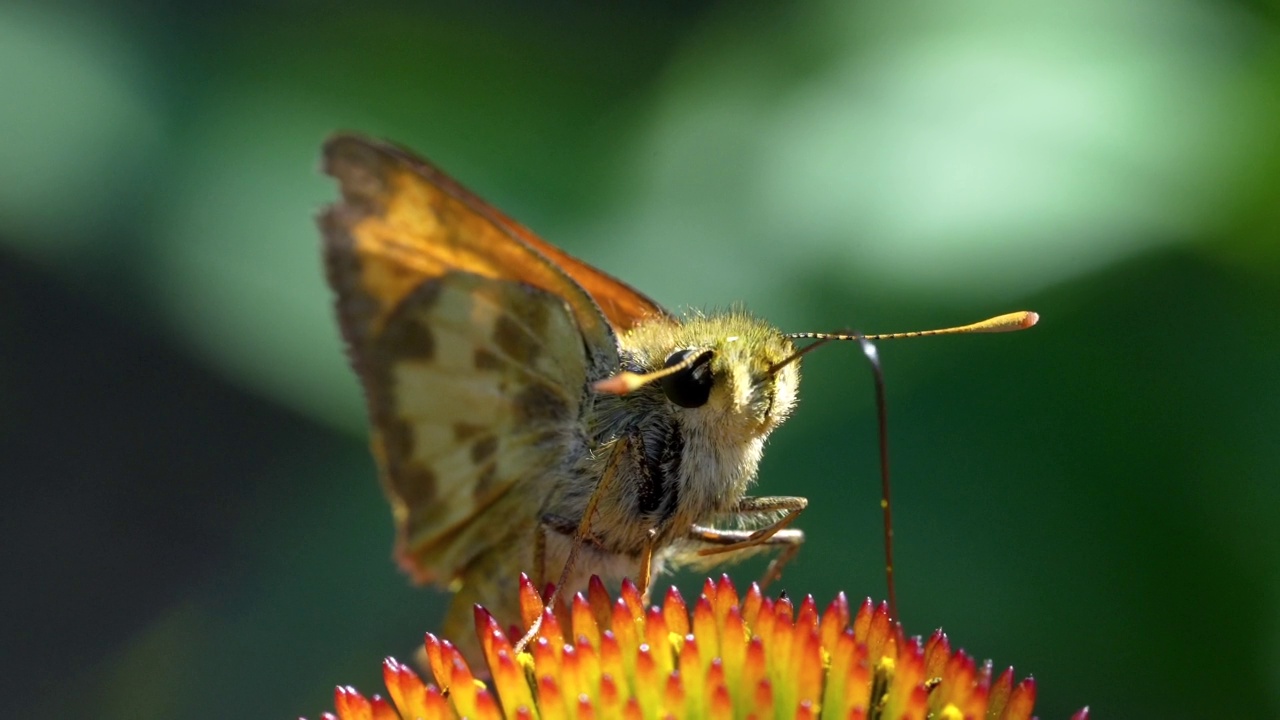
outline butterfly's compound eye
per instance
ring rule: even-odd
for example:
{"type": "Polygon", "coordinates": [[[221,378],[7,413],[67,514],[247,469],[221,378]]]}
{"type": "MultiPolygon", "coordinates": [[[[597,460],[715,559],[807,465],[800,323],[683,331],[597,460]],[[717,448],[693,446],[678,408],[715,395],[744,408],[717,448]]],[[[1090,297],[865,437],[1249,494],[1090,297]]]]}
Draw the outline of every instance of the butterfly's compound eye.
{"type": "Polygon", "coordinates": [[[675,351],[666,360],[664,366],[668,368],[689,361],[692,355],[702,352],[688,367],[662,378],[658,383],[670,401],[684,408],[696,408],[705,405],[708,400],[713,384],[713,376],[710,364],[713,353],[709,351],[700,351],[693,349],[675,351]]]}

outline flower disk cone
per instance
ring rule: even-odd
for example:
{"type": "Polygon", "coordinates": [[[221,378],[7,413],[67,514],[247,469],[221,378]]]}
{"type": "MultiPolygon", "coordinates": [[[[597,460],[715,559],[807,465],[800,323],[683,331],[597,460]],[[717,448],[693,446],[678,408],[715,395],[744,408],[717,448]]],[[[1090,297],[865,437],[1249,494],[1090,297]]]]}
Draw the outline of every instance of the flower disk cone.
{"type": "MultiPolygon", "coordinates": [[[[977,663],[962,651],[953,651],[946,635],[938,631],[926,641],[906,637],[885,606],[865,600],[854,613],[841,593],[821,613],[811,596],[795,607],[790,600],[765,598],[755,585],[741,598],[726,575],[717,582],[708,579],[691,611],[673,587],[660,606],[645,608],[636,586],[626,581],[616,599],[595,579],[587,592],[550,612],[528,578],[521,577],[522,616],[527,625],[542,616],[540,635],[519,656],[512,645],[519,628],[503,629],[485,609],[477,607],[474,622],[491,681],[481,683],[451,642],[427,633],[424,652],[436,683],[426,684],[413,670],[389,657],[383,667],[389,698],[366,698],[351,687],[339,687],[335,694],[336,719],[355,720],[528,718],[532,720],[703,718],[786,720],[793,718],[1026,720],[1031,717],[1036,691],[1033,679],[1015,680],[1012,667],[995,676],[991,662],[977,663]]],[[[1087,708],[1076,713],[1072,720],[1086,720],[1087,708]]]]}

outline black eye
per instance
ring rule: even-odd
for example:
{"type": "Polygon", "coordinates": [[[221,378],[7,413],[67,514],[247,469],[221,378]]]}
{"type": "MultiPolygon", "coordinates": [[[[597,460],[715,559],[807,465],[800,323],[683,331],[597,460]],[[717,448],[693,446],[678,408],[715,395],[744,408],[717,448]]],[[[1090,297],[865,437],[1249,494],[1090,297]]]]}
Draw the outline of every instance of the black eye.
{"type": "MultiPolygon", "coordinates": [[[[673,403],[686,408],[699,408],[708,401],[713,384],[713,377],[710,364],[713,353],[705,350],[689,367],[661,379],[658,383],[666,395],[673,403]]],[[[671,367],[686,361],[697,350],[690,349],[673,352],[665,361],[665,367],[671,367]]]]}

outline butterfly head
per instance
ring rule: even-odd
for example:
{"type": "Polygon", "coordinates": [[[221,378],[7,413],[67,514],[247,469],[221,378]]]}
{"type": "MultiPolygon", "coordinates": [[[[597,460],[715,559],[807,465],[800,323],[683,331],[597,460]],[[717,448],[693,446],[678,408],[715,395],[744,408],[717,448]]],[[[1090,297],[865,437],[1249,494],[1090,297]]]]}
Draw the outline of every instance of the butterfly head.
{"type": "Polygon", "coordinates": [[[799,380],[798,362],[790,359],[796,354],[791,340],[770,325],[740,313],[691,318],[679,323],[658,323],[637,328],[623,338],[623,351],[635,359],[634,371],[625,371],[595,384],[598,391],[623,395],[647,386],[646,395],[667,402],[674,412],[685,413],[691,422],[706,422],[726,432],[741,432],[758,437],[767,434],[787,418],[795,405],[799,380]]]}

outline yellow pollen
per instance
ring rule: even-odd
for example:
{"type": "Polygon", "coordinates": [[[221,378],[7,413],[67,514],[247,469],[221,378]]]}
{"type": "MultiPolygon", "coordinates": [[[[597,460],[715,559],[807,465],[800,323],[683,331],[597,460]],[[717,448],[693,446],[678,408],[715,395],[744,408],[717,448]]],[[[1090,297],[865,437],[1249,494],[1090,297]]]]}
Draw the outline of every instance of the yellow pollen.
{"type": "Polygon", "coordinates": [[[683,647],[685,641],[684,636],[674,632],[668,632],[668,642],[674,652],[679,653],[683,647]]]}

